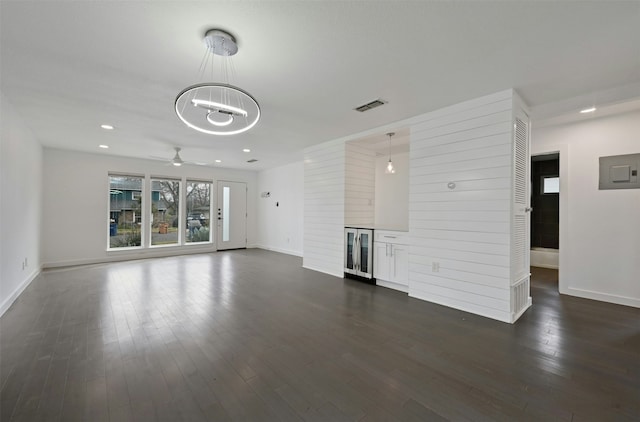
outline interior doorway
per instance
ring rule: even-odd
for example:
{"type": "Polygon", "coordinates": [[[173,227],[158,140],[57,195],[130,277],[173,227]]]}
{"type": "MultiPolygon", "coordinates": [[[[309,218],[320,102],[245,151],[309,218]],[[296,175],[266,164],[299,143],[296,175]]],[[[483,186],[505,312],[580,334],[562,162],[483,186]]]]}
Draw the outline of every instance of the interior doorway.
{"type": "Polygon", "coordinates": [[[558,290],[558,280],[560,241],[560,157],[559,152],[531,155],[531,205],[533,209],[531,215],[530,236],[531,240],[530,265],[532,267],[544,269],[546,283],[555,283],[554,290],[558,290]]]}
{"type": "Polygon", "coordinates": [[[247,233],[246,229],[247,213],[247,185],[243,182],[218,181],[217,190],[217,250],[237,249],[246,248],[247,242],[247,233]]]}

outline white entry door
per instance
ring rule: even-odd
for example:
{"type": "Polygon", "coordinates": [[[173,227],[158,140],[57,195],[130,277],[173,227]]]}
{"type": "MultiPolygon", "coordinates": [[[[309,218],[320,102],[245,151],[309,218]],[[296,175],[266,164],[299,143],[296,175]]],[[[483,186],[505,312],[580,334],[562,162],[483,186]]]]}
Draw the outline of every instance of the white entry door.
{"type": "Polygon", "coordinates": [[[217,192],[217,250],[236,249],[246,247],[247,194],[247,188],[246,183],[240,182],[218,181],[217,192]]]}

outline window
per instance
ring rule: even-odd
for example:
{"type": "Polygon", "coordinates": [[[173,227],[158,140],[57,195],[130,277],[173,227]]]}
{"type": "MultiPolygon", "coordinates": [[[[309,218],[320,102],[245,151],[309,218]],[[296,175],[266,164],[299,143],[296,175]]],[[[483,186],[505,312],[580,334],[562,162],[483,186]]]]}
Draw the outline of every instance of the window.
{"type": "Polygon", "coordinates": [[[185,243],[207,242],[211,242],[210,221],[211,199],[211,183],[195,181],[187,181],[186,186],[186,228],[185,243]]]}
{"type": "Polygon", "coordinates": [[[109,175],[109,225],[108,230],[109,248],[141,247],[141,227],[140,223],[142,206],[140,192],[142,191],[143,181],[143,177],[133,176],[109,175]],[[134,192],[138,194],[136,198],[134,192]]]}
{"type": "Polygon", "coordinates": [[[542,194],[555,194],[559,193],[559,177],[555,176],[550,177],[546,176],[543,176],[542,185],[542,194]]]}
{"type": "Polygon", "coordinates": [[[151,217],[149,222],[151,229],[151,246],[170,245],[177,245],[179,241],[178,231],[179,225],[179,211],[180,181],[168,179],[156,179],[152,178],[150,195],[151,203],[151,217]]]}
{"type": "Polygon", "coordinates": [[[109,174],[109,208],[107,230],[107,250],[114,250],[120,248],[147,248],[151,247],[197,245],[207,246],[213,244],[213,234],[211,228],[211,215],[213,195],[213,185],[211,181],[201,180],[177,179],[158,177],[109,174]]]}
{"type": "Polygon", "coordinates": [[[227,243],[230,239],[229,231],[230,229],[229,223],[231,218],[230,213],[229,207],[230,197],[230,187],[224,185],[223,190],[223,207],[222,211],[223,225],[223,234],[222,241],[227,243]]]}

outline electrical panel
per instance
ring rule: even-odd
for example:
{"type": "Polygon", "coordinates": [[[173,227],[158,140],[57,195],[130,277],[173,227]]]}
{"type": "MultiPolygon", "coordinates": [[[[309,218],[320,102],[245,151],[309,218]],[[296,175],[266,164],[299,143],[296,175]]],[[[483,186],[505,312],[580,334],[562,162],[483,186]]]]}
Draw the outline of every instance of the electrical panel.
{"type": "Polygon", "coordinates": [[[640,188],[640,178],[638,172],[640,165],[640,154],[629,154],[625,155],[599,157],[599,190],[618,189],[627,189],[640,188]]]}

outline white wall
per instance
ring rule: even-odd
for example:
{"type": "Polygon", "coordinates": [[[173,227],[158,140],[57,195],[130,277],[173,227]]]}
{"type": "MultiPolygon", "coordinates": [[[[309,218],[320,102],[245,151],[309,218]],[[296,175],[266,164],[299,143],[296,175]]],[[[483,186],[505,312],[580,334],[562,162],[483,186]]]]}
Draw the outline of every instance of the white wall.
{"type": "Polygon", "coordinates": [[[215,183],[219,180],[246,182],[248,187],[247,200],[248,219],[247,224],[248,247],[255,246],[257,229],[257,172],[252,172],[187,165],[176,167],[156,161],[118,157],[45,148],[43,164],[44,189],[43,196],[42,260],[45,267],[101,262],[146,257],[172,255],[190,252],[215,250],[215,245],[190,245],[186,247],[167,247],[130,251],[107,251],[108,177],[109,172],[142,175],[177,177],[187,176],[195,179],[210,180],[215,183]]]}
{"type": "Polygon", "coordinates": [[[0,316],[6,311],[18,296],[39,273],[41,268],[40,245],[42,180],[42,148],[20,116],[16,114],[12,107],[0,92],[0,305],[0,316]],[[27,265],[23,268],[25,260],[27,265]]]}
{"type": "Polygon", "coordinates": [[[512,148],[513,94],[510,90],[458,104],[424,115],[419,122],[411,126],[410,155],[410,204],[409,227],[411,240],[409,262],[409,295],[422,299],[511,323],[511,261],[510,257],[512,185],[512,148]],[[448,189],[448,182],[455,182],[455,189],[448,189]]]}
{"type": "Polygon", "coordinates": [[[344,224],[348,227],[359,227],[372,228],[375,223],[375,154],[372,150],[364,148],[360,146],[346,143],[345,148],[345,219],[344,224]]]}
{"type": "Polygon", "coordinates": [[[333,141],[307,148],[304,153],[304,246],[303,267],[341,277],[343,276],[344,260],[343,254],[344,248],[345,182],[345,146],[343,141],[333,141]]]}
{"type": "Polygon", "coordinates": [[[405,153],[392,154],[392,159],[396,172],[393,174],[386,174],[385,169],[387,165],[389,156],[380,156],[376,158],[375,169],[375,227],[379,229],[398,230],[407,231],[409,226],[409,152],[405,153]]]}
{"type": "Polygon", "coordinates": [[[298,256],[303,256],[303,238],[304,182],[304,165],[301,161],[263,171],[258,174],[257,225],[258,229],[257,242],[258,247],[298,256]],[[264,192],[269,192],[271,197],[265,198],[259,197],[264,192]]]}
{"type": "Polygon", "coordinates": [[[591,120],[560,126],[536,129],[534,123],[532,133],[532,154],[560,151],[561,194],[560,199],[560,261],[559,265],[560,293],[640,307],[640,189],[618,190],[598,190],[599,166],[599,157],[623,154],[640,153],[640,111],[629,113],[599,118],[595,115],[591,120]]]}

